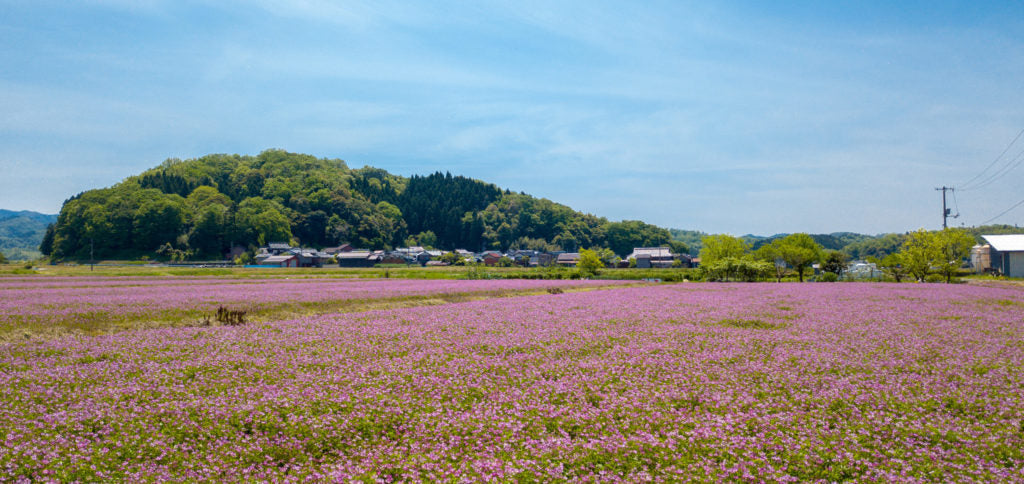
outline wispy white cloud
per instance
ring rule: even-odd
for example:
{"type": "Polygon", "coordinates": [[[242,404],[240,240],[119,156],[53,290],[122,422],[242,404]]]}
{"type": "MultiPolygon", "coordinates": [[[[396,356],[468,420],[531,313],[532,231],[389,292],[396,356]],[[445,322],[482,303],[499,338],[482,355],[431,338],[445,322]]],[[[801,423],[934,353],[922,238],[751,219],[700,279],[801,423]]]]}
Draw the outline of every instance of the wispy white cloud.
{"type": "MultiPolygon", "coordinates": [[[[98,174],[112,165],[129,175],[170,156],[197,156],[210,152],[254,153],[271,146],[370,163],[409,173],[444,170],[471,175],[614,218],[640,218],[665,225],[737,232],[851,229],[870,231],[915,227],[933,219],[932,185],[955,183],[986,162],[1024,125],[1024,96],[1013,81],[1024,75],[1024,49],[1016,20],[991,20],[992,24],[907,25],[810,16],[787,17],[786,6],[673,2],[649,4],[518,2],[431,3],[234,0],[207,2],[93,0],[73,6],[65,27],[46,36],[28,15],[1,25],[13,40],[0,47],[0,61],[11,67],[0,79],[0,164],[19,173],[27,162],[80,163],[98,174]],[[131,29],[102,28],[113,18],[131,29]]],[[[1017,192],[1009,182],[980,198],[961,200],[981,213],[1017,192]]],[[[0,206],[15,192],[0,185],[0,206]]]]}

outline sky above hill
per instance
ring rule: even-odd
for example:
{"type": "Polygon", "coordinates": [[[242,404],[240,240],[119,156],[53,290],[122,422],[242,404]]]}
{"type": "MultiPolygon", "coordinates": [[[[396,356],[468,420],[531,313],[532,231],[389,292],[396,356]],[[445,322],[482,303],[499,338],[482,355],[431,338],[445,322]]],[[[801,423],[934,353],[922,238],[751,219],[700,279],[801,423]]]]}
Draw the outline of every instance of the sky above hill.
{"type": "MultiPolygon", "coordinates": [[[[542,2],[405,2],[119,0],[0,2],[0,208],[56,213],[67,197],[88,189],[108,186],[172,157],[190,158],[212,153],[256,154],[269,147],[345,160],[351,167],[376,166],[404,176],[450,170],[613,219],[638,219],[663,226],[734,234],[851,231],[872,233],[941,227],[941,185],[961,187],[949,204],[962,215],[950,223],[974,225],[988,221],[1024,198],[1024,138],[1000,156],[1024,127],[1024,3],[975,1],[747,2],[542,2]]],[[[1024,225],[1024,205],[991,221],[1024,225]]]]}

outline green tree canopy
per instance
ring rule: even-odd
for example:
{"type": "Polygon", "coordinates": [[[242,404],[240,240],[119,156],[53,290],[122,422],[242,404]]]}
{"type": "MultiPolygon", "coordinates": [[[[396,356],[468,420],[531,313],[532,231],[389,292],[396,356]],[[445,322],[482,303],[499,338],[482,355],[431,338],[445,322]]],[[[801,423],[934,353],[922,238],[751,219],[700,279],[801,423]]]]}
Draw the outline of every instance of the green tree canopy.
{"type": "Polygon", "coordinates": [[[597,275],[602,267],[606,267],[595,250],[583,249],[579,253],[579,260],[576,266],[584,275],[597,275]]]}
{"type": "Polygon", "coordinates": [[[780,282],[787,272],[787,267],[781,256],[777,244],[768,243],[770,244],[763,245],[755,251],[753,255],[757,259],[771,264],[774,271],[772,271],[778,282],[780,282]]]}
{"type": "Polygon", "coordinates": [[[936,245],[935,252],[938,257],[936,263],[939,273],[945,276],[947,284],[951,282],[952,278],[962,265],[964,259],[969,256],[971,248],[976,242],[976,238],[965,230],[956,228],[945,228],[941,231],[936,232],[933,241],[936,245]]]}
{"type": "Polygon", "coordinates": [[[139,206],[133,220],[134,230],[133,235],[136,245],[145,250],[155,250],[161,245],[175,242],[181,233],[186,221],[187,210],[184,199],[178,195],[168,195],[152,189],[152,198],[148,199],[139,206]]]}
{"type": "Polygon", "coordinates": [[[700,252],[701,265],[713,264],[717,261],[729,258],[734,258],[738,259],[743,258],[749,249],[749,245],[740,238],[724,234],[707,235],[701,239],[702,245],[700,252]]]}
{"type": "Polygon", "coordinates": [[[799,281],[803,283],[803,274],[811,265],[821,259],[822,253],[822,246],[816,242],[807,233],[796,233],[774,241],[770,244],[775,246],[778,256],[790,266],[797,271],[799,281]]]}
{"type": "Polygon", "coordinates": [[[821,260],[821,267],[822,271],[828,272],[841,276],[846,269],[846,262],[847,262],[845,254],[836,250],[824,250],[821,260]]]}
{"type": "Polygon", "coordinates": [[[923,281],[940,255],[937,251],[938,245],[935,239],[935,233],[919,229],[908,234],[899,253],[902,266],[919,281],[923,281]]]}
{"type": "Polygon", "coordinates": [[[289,221],[282,213],[283,207],[275,201],[255,197],[251,197],[242,201],[239,205],[236,220],[237,232],[247,244],[263,245],[273,242],[289,242],[292,236],[289,221]]]}

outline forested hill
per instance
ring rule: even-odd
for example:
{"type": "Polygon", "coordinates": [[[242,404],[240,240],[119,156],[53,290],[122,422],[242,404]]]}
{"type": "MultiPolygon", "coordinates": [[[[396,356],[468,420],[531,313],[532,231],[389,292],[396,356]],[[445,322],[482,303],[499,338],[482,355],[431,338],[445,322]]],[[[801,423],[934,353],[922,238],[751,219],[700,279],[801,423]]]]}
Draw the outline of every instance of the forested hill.
{"type": "Polygon", "coordinates": [[[343,160],[321,158],[271,149],[254,156],[216,154],[188,160],[171,160],[111,187],[84,192],[65,201],[56,223],[48,230],[40,249],[55,259],[88,258],[91,242],[97,258],[135,258],[173,251],[191,258],[219,258],[232,246],[254,247],[273,241],[290,241],[321,248],[345,243],[375,249],[415,244],[440,248],[574,250],[604,246],[623,256],[635,247],[675,244],[667,230],[638,221],[612,222],[547,200],[503,190],[492,184],[448,173],[406,178],[375,168],[350,169],[343,160]]]}
{"type": "Polygon", "coordinates": [[[13,211],[0,209],[0,254],[11,260],[34,259],[39,256],[38,248],[48,225],[56,220],[57,216],[28,211],[13,211]]]}

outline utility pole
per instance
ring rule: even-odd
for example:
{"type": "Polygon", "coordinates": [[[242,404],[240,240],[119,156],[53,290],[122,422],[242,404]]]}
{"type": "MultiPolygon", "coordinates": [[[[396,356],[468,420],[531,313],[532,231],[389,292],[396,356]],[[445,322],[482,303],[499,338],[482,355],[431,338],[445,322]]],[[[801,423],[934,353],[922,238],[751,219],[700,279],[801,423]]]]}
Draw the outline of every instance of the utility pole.
{"type": "MultiPolygon", "coordinates": [[[[943,193],[943,203],[942,207],[943,211],[943,229],[947,229],[947,220],[950,216],[951,210],[947,208],[946,197],[946,192],[949,191],[951,192],[955,189],[952,187],[948,187],[944,186],[940,188],[935,188],[938,192],[940,189],[943,193]]],[[[959,214],[952,216],[955,218],[959,216],[959,214]]]]}

